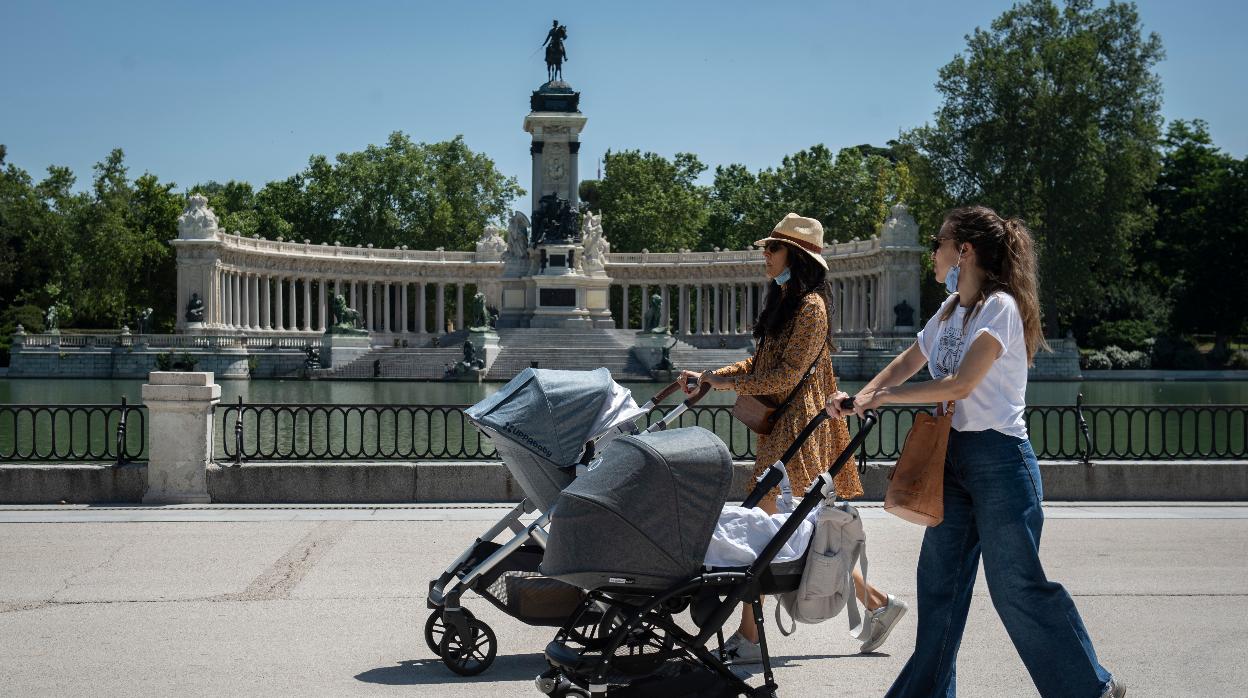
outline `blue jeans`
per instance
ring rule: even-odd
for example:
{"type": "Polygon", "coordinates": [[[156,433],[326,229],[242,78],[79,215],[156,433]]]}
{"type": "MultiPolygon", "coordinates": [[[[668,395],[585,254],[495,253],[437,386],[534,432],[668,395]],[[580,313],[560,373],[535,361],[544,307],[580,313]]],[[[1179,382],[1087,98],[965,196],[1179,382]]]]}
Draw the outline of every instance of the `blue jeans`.
{"type": "Polygon", "coordinates": [[[1037,460],[1029,442],[991,430],[976,432],[951,432],[945,466],[943,523],[926,531],[918,563],[918,618],[915,650],[887,694],[888,698],[956,696],[956,661],[982,552],[987,584],[993,604],[1040,694],[1046,698],[1100,698],[1112,677],[1098,662],[1094,649],[1073,600],[1060,584],[1048,580],[1039,559],[1043,491],[1037,460]]]}

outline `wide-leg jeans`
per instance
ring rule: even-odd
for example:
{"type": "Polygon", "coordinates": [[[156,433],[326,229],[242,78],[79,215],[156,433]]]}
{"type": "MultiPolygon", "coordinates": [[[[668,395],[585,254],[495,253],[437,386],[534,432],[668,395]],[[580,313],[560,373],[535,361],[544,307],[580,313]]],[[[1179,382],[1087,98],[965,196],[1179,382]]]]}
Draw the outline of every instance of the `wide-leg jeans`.
{"type": "Polygon", "coordinates": [[[927,530],[921,549],[917,571],[918,601],[917,637],[914,652],[887,694],[888,698],[955,697],[956,659],[965,625],[981,555],[992,602],[1040,694],[1046,698],[1100,698],[1112,677],[1099,663],[1079,613],[1065,587],[1047,578],[1038,555],[1043,518],[1043,492],[1038,462],[1029,441],[995,431],[965,432],[951,431],[945,467],[943,523],[927,530]]]}

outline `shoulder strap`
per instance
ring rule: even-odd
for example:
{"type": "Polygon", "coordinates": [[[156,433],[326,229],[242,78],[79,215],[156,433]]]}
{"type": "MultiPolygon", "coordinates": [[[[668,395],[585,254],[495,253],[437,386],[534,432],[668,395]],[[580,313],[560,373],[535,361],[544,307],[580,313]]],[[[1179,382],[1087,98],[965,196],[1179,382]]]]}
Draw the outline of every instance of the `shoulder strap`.
{"type": "Polygon", "coordinates": [[[808,369],[796,385],[785,399],[770,415],[769,420],[774,422],[779,418],[791,403],[810,377],[815,373],[818,363],[829,346],[829,341],[825,338],[825,341],[819,353],[808,369]]]}

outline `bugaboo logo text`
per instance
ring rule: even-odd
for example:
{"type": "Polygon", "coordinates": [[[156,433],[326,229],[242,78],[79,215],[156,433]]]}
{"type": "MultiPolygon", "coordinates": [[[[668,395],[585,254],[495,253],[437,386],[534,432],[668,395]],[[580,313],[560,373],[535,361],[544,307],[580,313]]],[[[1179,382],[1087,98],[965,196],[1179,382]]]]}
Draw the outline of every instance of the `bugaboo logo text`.
{"type": "Polygon", "coordinates": [[[503,425],[502,430],[527,444],[532,448],[542,453],[548,460],[552,455],[550,450],[541,443],[522,430],[514,426],[511,422],[507,422],[503,425]]]}

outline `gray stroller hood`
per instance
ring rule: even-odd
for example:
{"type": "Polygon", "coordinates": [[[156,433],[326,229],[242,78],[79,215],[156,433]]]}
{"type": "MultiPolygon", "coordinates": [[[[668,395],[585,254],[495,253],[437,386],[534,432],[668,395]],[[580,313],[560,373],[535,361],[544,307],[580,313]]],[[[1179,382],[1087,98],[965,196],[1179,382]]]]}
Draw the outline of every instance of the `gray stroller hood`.
{"type": "Polygon", "coordinates": [[[491,438],[502,459],[529,499],[543,512],[549,511],[561,490],[575,479],[575,467],[583,455],[586,443],[644,413],[636,404],[629,391],[612,380],[608,368],[591,371],[569,371],[527,368],[497,392],[464,411],[468,418],[491,438]]]}
{"type": "Polygon", "coordinates": [[[599,464],[564,489],[553,512],[548,543],[541,567],[543,574],[588,590],[608,586],[633,586],[656,591],[698,573],[732,482],[732,463],[728,449],[716,435],[700,426],[618,437],[606,449],[599,464]]]}

